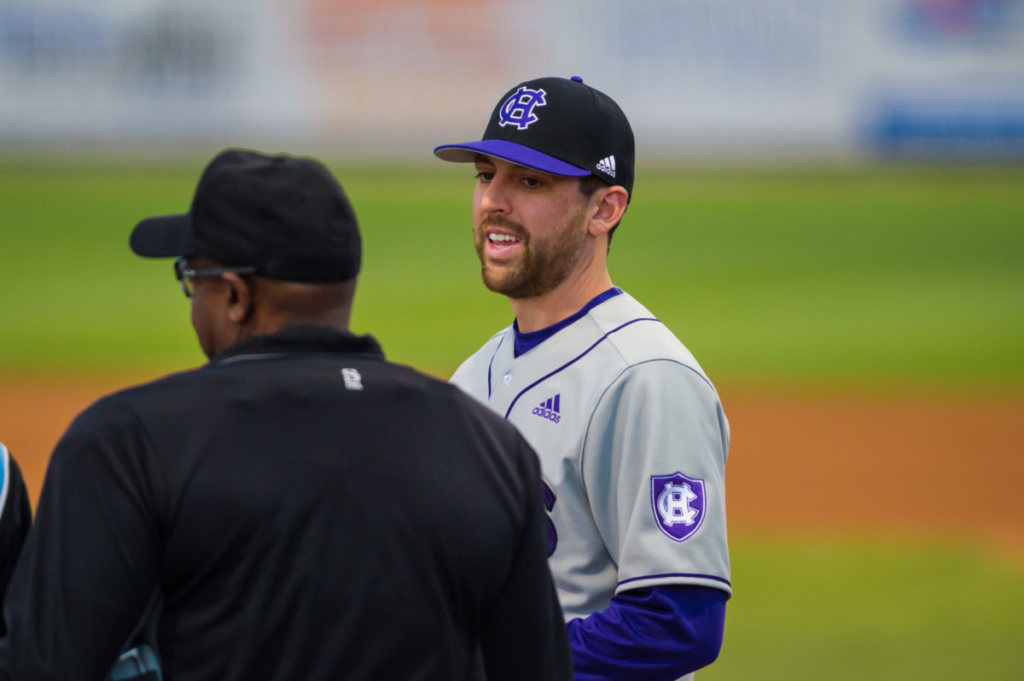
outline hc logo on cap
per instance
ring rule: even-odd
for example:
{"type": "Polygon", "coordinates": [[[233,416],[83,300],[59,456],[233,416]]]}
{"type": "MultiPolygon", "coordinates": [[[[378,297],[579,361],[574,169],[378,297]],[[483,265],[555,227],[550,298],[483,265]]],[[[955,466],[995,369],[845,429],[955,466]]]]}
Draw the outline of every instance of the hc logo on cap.
{"type": "Polygon", "coordinates": [[[537,107],[544,106],[546,102],[545,97],[546,93],[544,89],[533,90],[522,86],[505,101],[499,112],[499,124],[502,128],[507,125],[515,125],[520,130],[525,130],[539,118],[532,112],[537,107]]]}

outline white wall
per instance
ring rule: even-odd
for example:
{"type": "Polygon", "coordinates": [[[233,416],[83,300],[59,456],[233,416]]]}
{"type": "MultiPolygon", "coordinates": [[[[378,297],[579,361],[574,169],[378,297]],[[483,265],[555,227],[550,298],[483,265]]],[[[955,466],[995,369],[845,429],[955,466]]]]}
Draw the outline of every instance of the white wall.
{"type": "Polygon", "coordinates": [[[613,96],[631,117],[641,149],[668,155],[808,155],[863,151],[1024,156],[1024,0],[301,0],[0,0],[0,147],[93,143],[112,146],[214,142],[323,148],[338,151],[420,154],[435,144],[478,136],[498,96],[518,81],[541,75],[578,75],[613,96]]]}

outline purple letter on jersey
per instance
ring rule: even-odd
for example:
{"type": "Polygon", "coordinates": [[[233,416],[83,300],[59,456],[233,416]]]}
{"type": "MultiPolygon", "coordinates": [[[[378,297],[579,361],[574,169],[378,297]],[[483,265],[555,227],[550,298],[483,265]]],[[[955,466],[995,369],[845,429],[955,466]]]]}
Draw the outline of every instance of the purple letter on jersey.
{"type": "Polygon", "coordinates": [[[704,482],[699,479],[695,479],[678,472],[671,475],[651,476],[652,507],[655,519],[661,531],[677,542],[681,542],[695,533],[703,522],[706,506],[706,500],[704,482]]]}
{"type": "MultiPolygon", "coordinates": [[[[549,515],[547,518],[548,548],[547,555],[551,556],[556,548],[557,542],[557,533],[553,522],[549,515]]],[[[547,484],[542,482],[543,486],[545,507],[549,514],[553,509],[556,499],[551,489],[547,484]]]]}

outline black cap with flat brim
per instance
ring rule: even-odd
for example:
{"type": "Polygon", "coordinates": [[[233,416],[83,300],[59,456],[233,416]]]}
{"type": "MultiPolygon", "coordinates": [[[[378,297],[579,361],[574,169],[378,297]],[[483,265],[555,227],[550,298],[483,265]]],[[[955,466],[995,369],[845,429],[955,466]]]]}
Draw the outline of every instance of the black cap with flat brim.
{"type": "Polygon", "coordinates": [[[148,218],[139,222],[132,232],[130,238],[130,248],[138,255],[155,258],[187,256],[194,255],[191,236],[191,217],[189,213],[148,218]]]}
{"type": "Polygon", "coordinates": [[[235,267],[253,267],[257,275],[292,282],[331,283],[347,281],[359,274],[361,260],[361,239],[354,210],[337,180],[318,160],[281,155],[270,155],[243,149],[228,149],[217,155],[203,171],[189,213],[148,218],[138,223],[131,234],[130,245],[135,253],[147,257],[201,256],[223,265],[235,267]]]}
{"type": "Polygon", "coordinates": [[[481,141],[441,145],[433,150],[439,159],[455,162],[472,162],[481,154],[559,176],[580,177],[592,175],[610,184],[623,186],[632,198],[635,156],[635,142],[630,124],[619,106],[607,95],[583,83],[581,77],[568,78],[547,77],[524,82],[507,91],[495,106],[481,141]]]}

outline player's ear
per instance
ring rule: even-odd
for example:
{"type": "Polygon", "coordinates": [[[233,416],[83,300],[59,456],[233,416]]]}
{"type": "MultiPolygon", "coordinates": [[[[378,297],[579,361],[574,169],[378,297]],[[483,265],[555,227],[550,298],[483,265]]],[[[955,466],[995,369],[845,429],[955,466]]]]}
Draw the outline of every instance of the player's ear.
{"type": "Polygon", "coordinates": [[[620,222],[628,203],[628,194],[623,186],[612,186],[599,189],[593,196],[594,203],[593,207],[595,211],[590,221],[589,232],[595,236],[608,233],[620,222]]]}
{"type": "Polygon", "coordinates": [[[229,321],[237,325],[245,322],[252,314],[254,301],[252,287],[249,281],[234,272],[229,272],[221,275],[228,286],[227,312],[229,321]]]}

